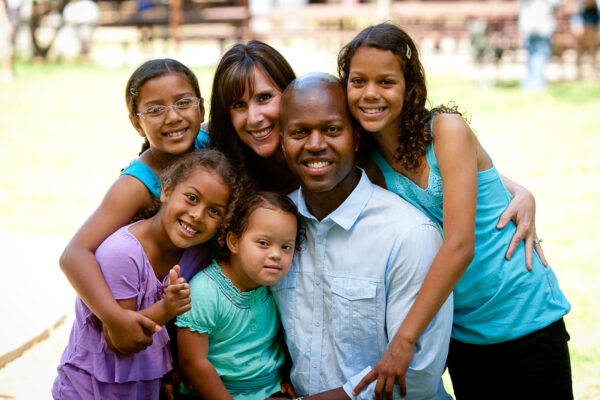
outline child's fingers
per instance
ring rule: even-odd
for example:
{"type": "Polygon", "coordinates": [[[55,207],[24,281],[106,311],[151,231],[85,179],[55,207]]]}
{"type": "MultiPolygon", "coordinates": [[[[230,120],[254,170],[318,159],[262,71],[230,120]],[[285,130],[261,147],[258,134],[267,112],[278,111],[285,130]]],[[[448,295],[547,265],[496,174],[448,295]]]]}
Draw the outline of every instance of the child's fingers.
{"type": "Polygon", "coordinates": [[[168,281],[169,285],[176,284],[179,276],[180,271],[180,267],[179,265],[175,265],[169,272],[169,279],[168,281]]]}

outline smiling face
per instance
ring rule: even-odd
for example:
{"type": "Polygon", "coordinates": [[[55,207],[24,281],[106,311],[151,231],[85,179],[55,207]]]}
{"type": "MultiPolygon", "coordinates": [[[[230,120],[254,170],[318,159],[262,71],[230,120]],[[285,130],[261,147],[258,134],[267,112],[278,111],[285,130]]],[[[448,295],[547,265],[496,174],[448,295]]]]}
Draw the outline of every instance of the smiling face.
{"type": "Polygon", "coordinates": [[[331,205],[335,208],[351,192],[358,181],[359,176],[355,167],[355,155],[358,145],[358,136],[352,124],[347,110],[344,87],[336,82],[308,77],[303,81],[301,77],[287,89],[282,102],[282,126],[283,132],[282,147],[290,169],[301,181],[304,195],[327,193],[334,196],[331,205]]]}
{"type": "Polygon", "coordinates": [[[135,114],[156,105],[170,106],[183,98],[197,96],[189,80],[184,74],[176,73],[169,73],[148,80],[140,88],[137,103],[137,109],[130,119],[133,125],[141,136],[147,138],[151,148],[154,154],[178,155],[186,152],[193,148],[193,144],[200,129],[200,125],[204,119],[204,108],[201,102],[198,107],[194,107],[176,112],[172,106],[161,119],[145,118],[135,114]]]}
{"type": "Polygon", "coordinates": [[[238,237],[232,232],[228,232],[227,239],[227,245],[231,253],[230,258],[230,278],[236,287],[241,291],[248,291],[266,285],[271,285],[282,279],[288,272],[291,265],[295,247],[297,228],[297,216],[283,210],[259,207],[250,214],[246,230],[238,237]]]}
{"type": "Polygon", "coordinates": [[[259,157],[270,157],[279,147],[280,132],[279,125],[279,106],[282,90],[274,84],[262,68],[254,67],[252,71],[252,92],[248,89],[250,85],[246,83],[246,89],[242,97],[234,101],[230,108],[230,112],[232,124],[242,142],[253,150],[259,157]]]}
{"type": "Polygon", "coordinates": [[[370,132],[383,132],[391,129],[396,136],[404,100],[405,88],[405,81],[399,61],[395,54],[388,50],[383,50],[372,47],[359,47],[351,58],[347,87],[348,104],[352,114],[364,129],[370,132]],[[372,62],[377,59],[377,63],[372,62]]]}
{"type": "Polygon", "coordinates": [[[186,179],[181,181],[173,188],[165,186],[161,194],[161,201],[163,205],[160,211],[160,220],[167,235],[174,246],[178,248],[185,248],[205,242],[212,238],[216,232],[226,211],[230,195],[230,189],[219,175],[215,172],[198,166],[186,179]]]}

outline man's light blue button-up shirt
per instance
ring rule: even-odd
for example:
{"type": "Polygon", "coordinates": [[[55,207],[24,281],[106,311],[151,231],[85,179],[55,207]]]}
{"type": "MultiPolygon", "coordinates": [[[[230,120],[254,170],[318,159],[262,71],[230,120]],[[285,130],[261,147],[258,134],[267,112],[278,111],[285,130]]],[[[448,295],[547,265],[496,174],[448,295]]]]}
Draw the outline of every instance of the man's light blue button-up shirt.
{"type": "MultiPolygon", "coordinates": [[[[310,395],[342,387],[351,399],[373,399],[375,381],[357,396],[352,396],[352,389],[368,371],[378,362],[412,305],[442,240],[436,225],[415,208],[398,196],[372,184],[363,171],[360,182],[347,199],[327,217],[319,222],[308,210],[301,189],[290,195],[298,207],[306,228],[306,240],[301,251],[295,255],[292,267],[286,277],[271,288],[279,308],[288,347],[293,362],[291,377],[297,394],[310,395]]],[[[417,343],[406,380],[409,399],[431,399],[435,397],[446,360],[452,322],[452,297],[443,306],[417,343]]],[[[396,387],[395,398],[401,398],[396,387]]]]}

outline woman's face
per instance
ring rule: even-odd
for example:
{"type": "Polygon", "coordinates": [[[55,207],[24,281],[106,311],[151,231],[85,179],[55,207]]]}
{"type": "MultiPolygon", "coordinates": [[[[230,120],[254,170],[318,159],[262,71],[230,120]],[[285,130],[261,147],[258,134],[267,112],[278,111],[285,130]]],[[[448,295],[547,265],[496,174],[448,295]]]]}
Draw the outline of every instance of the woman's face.
{"type": "Polygon", "coordinates": [[[234,101],[230,107],[230,113],[233,126],[242,142],[253,150],[260,157],[270,157],[279,147],[280,136],[279,115],[279,107],[282,91],[270,78],[262,68],[254,67],[251,73],[253,82],[253,92],[249,93],[248,84],[242,97],[234,101]]]}

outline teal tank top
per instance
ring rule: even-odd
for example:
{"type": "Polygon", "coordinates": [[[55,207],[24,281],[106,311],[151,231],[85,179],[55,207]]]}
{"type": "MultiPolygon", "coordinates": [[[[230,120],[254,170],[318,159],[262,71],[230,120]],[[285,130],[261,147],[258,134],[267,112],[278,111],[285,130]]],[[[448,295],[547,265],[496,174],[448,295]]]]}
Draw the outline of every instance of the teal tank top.
{"type": "MultiPolygon", "coordinates": [[[[524,241],[519,245],[510,261],[504,257],[516,227],[511,221],[502,231],[496,228],[497,220],[513,198],[503,184],[497,169],[493,167],[478,173],[478,182],[475,229],[475,247],[474,258],[454,290],[454,319],[452,337],[462,342],[481,345],[498,343],[518,338],[545,327],[559,319],[570,310],[570,305],[558,285],[557,279],[551,267],[544,267],[535,252],[532,272],[526,269],[524,241]]],[[[443,225],[443,184],[432,142],[426,149],[426,160],[430,168],[428,187],[423,189],[392,168],[378,151],[373,153],[373,159],[383,173],[388,189],[404,198],[427,215],[442,229],[443,225]]]]}
{"type": "MultiPolygon", "coordinates": [[[[133,160],[130,165],[123,169],[120,175],[129,175],[134,177],[141,181],[148,189],[154,197],[160,198],[161,187],[161,183],[159,178],[149,166],[142,162],[137,160],[133,160]]],[[[208,146],[209,140],[208,132],[202,129],[201,129],[195,140],[195,150],[206,148],[208,146]]]]}

